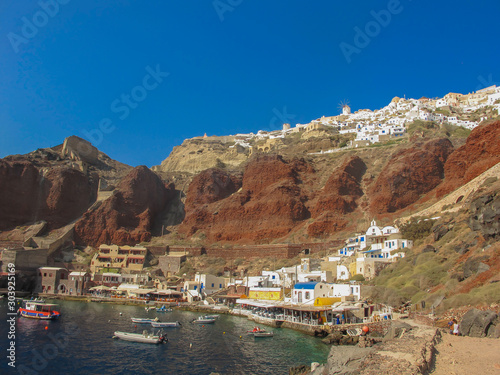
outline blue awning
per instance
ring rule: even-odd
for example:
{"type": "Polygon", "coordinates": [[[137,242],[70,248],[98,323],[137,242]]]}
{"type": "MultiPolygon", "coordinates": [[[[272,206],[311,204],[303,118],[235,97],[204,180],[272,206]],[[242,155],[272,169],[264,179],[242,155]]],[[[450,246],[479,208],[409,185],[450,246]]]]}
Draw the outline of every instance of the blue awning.
{"type": "Polygon", "coordinates": [[[314,289],[318,282],[299,282],[301,283],[297,283],[294,285],[294,289],[314,289]]]}

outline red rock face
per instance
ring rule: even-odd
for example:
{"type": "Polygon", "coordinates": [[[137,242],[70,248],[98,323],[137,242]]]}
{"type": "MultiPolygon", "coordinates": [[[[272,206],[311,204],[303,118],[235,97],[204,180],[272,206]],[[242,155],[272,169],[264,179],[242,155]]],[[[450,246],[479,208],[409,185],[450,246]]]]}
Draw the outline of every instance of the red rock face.
{"type": "Polygon", "coordinates": [[[155,216],[162,211],[167,203],[172,197],[175,191],[173,184],[166,186],[157,175],[144,166],[140,166],[135,168],[121,180],[114,195],[101,203],[98,208],[85,213],[75,226],[75,241],[80,244],[89,244],[96,247],[102,244],[132,245],[150,240],[152,223],[155,216]]]}
{"type": "Polygon", "coordinates": [[[437,196],[440,197],[456,189],[466,183],[470,181],[496,164],[500,161],[500,120],[492,123],[476,127],[471,133],[467,139],[466,144],[454,151],[447,160],[444,167],[445,180],[441,186],[437,188],[437,196]]]}
{"type": "MultiPolygon", "coordinates": [[[[209,241],[246,242],[260,242],[282,237],[290,232],[296,225],[310,216],[309,212],[303,203],[306,199],[301,189],[300,175],[312,173],[312,167],[302,160],[295,160],[289,163],[285,161],[279,156],[260,156],[249,163],[244,172],[241,191],[235,193],[219,201],[203,205],[187,206],[185,219],[179,228],[179,232],[190,236],[200,230],[204,232],[209,241]]],[[[190,187],[188,191],[199,191],[199,189],[190,187]]],[[[196,201],[188,194],[187,200],[196,201]]]]}
{"type": "Polygon", "coordinates": [[[370,198],[371,202],[370,209],[372,213],[384,213],[393,212],[406,207],[415,202],[424,194],[435,188],[442,181],[444,172],[444,163],[453,150],[451,142],[447,139],[437,139],[420,144],[416,144],[411,148],[399,151],[393,155],[376,180],[373,184],[370,193],[370,198]]]}
{"type": "Polygon", "coordinates": [[[185,203],[186,207],[193,207],[204,204],[216,202],[229,196],[238,190],[242,185],[241,177],[237,176],[233,176],[219,169],[212,168],[202,172],[195,177],[189,186],[185,203]]]}
{"type": "Polygon", "coordinates": [[[343,164],[332,173],[324,187],[319,193],[319,197],[315,206],[312,212],[312,217],[316,219],[308,228],[308,235],[314,237],[321,237],[332,234],[346,227],[347,221],[342,217],[346,214],[354,211],[357,207],[357,199],[363,195],[363,191],[360,184],[363,175],[366,170],[366,166],[362,159],[356,156],[352,156],[345,160],[343,164]]]}
{"type": "Polygon", "coordinates": [[[345,214],[353,211],[357,208],[356,200],[363,195],[363,192],[360,183],[363,175],[366,170],[366,165],[359,157],[353,156],[348,159],[338,168],[332,173],[321,192],[317,203],[312,213],[312,217],[315,218],[327,211],[339,214],[345,214]]]}
{"type": "Polygon", "coordinates": [[[30,161],[10,161],[0,160],[0,208],[0,229],[5,230],[12,229],[16,226],[40,220],[48,221],[49,228],[54,229],[65,225],[78,218],[95,200],[97,185],[89,180],[87,176],[77,170],[63,167],[51,169],[42,174],[30,161]]]}

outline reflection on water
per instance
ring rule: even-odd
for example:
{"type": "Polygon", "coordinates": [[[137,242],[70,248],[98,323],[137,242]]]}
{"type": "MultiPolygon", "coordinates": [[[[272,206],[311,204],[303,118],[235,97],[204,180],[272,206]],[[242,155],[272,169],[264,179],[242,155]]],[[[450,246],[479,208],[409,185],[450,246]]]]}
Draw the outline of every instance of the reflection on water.
{"type": "MultiPolygon", "coordinates": [[[[58,301],[62,315],[58,321],[42,321],[18,318],[16,329],[16,346],[17,364],[44,374],[82,373],[89,374],[155,374],[159,373],[205,375],[215,372],[222,374],[288,374],[288,367],[313,362],[325,362],[329,348],[318,339],[286,329],[274,329],[275,335],[270,338],[255,338],[244,333],[254,327],[255,323],[244,318],[225,315],[221,315],[215,324],[199,325],[190,322],[202,314],[175,310],[167,313],[147,312],[144,307],[58,301]],[[180,321],[182,328],[165,328],[169,341],[162,345],[142,344],[111,339],[114,331],[141,332],[146,329],[151,330],[150,326],[131,322],[131,317],[156,317],[163,321],[180,321]]],[[[4,321],[0,326],[1,343],[6,343],[7,327],[4,321]]],[[[6,302],[0,302],[0,314],[6,317],[6,302]]],[[[2,359],[2,371],[9,368],[2,359]]]]}

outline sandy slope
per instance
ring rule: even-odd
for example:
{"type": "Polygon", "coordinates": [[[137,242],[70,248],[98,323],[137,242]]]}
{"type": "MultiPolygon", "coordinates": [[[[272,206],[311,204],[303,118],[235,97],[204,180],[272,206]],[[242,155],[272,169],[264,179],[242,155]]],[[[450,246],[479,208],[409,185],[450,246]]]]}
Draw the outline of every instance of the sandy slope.
{"type": "Polygon", "coordinates": [[[436,356],[435,369],[430,373],[437,375],[468,375],[474,374],[489,375],[500,375],[500,339],[479,338],[455,336],[447,334],[443,334],[441,342],[436,345],[437,354],[436,356]]]}

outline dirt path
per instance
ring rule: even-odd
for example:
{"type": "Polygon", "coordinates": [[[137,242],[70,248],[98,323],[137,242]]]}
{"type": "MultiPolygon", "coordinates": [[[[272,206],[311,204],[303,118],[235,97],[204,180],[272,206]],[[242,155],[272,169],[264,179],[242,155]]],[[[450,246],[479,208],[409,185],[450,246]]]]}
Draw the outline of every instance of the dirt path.
{"type": "Polygon", "coordinates": [[[443,334],[441,342],[436,347],[437,352],[435,365],[435,369],[430,373],[434,375],[469,375],[473,374],[490,375],[500,375],[500,339],[479,338],[456,336],[448,334],[443,334]]]}

